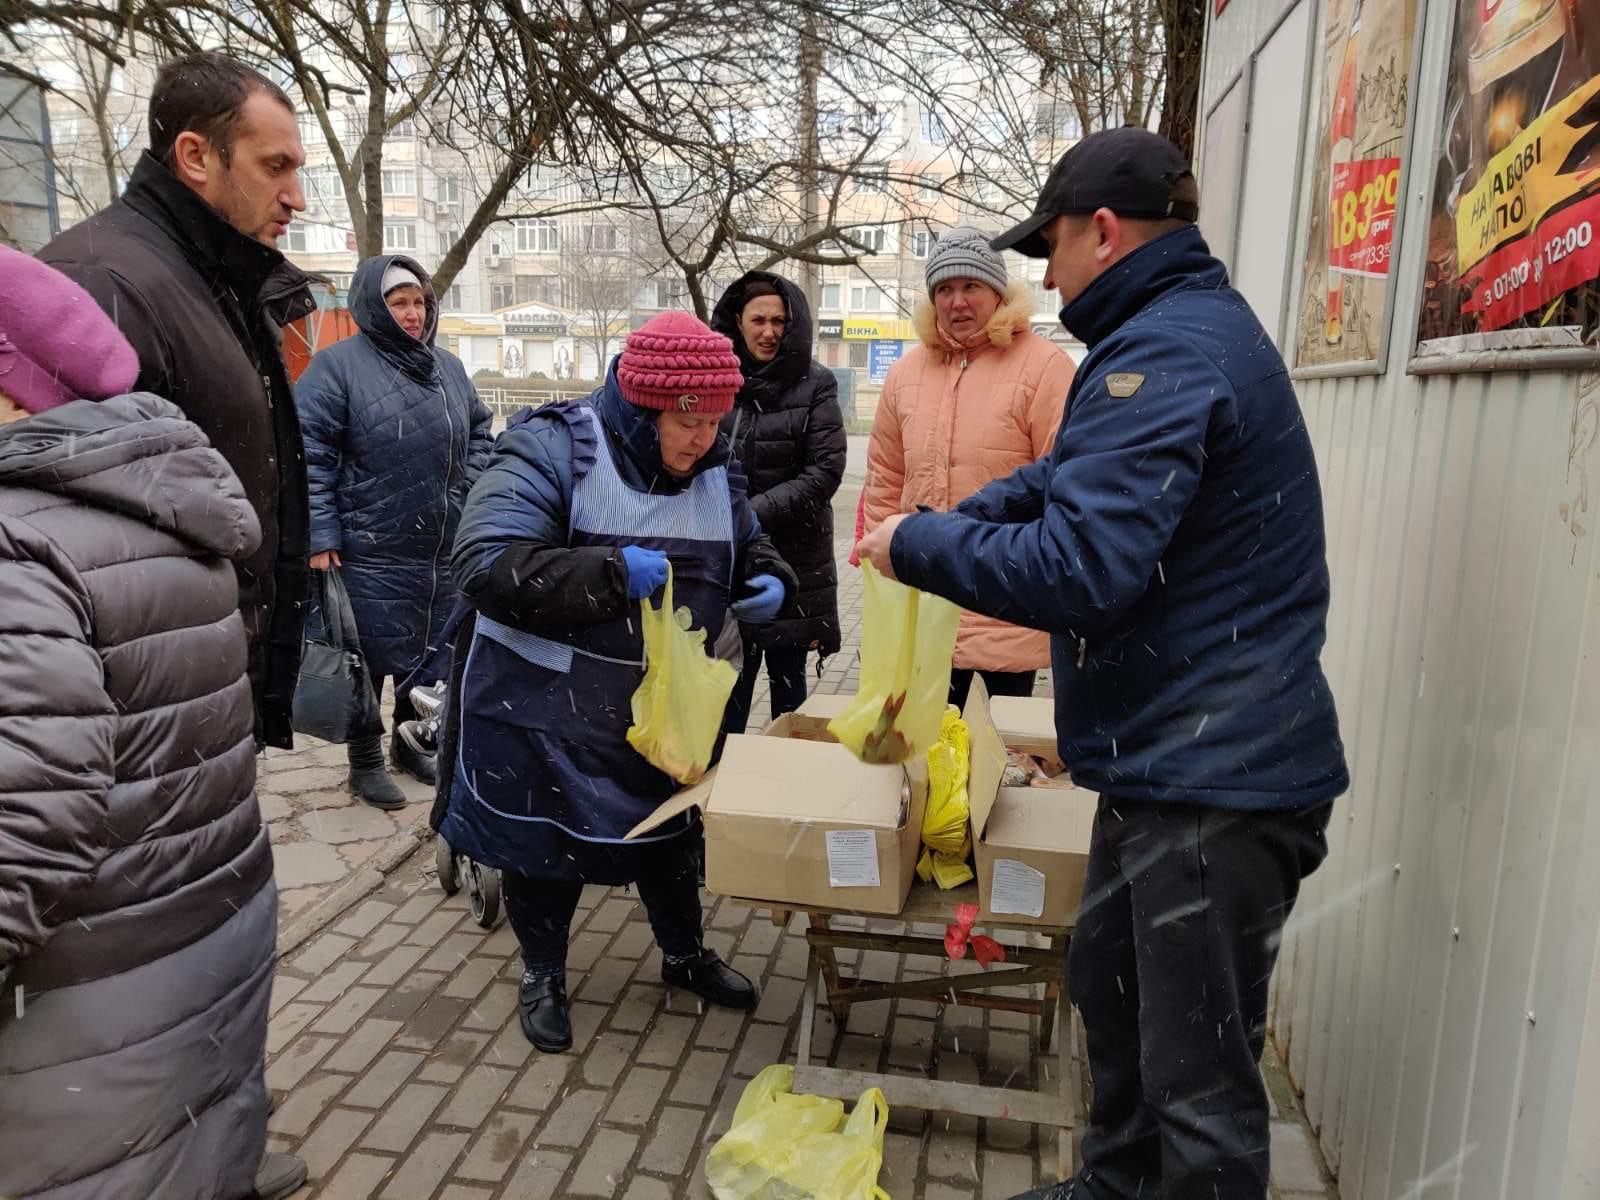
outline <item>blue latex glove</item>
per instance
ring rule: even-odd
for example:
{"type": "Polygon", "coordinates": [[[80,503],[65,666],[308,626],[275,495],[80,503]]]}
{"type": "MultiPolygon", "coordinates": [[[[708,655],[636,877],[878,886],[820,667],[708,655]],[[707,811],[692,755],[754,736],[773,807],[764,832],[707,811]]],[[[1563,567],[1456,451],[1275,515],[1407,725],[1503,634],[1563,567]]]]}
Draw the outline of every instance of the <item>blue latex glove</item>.
{"type": "Polygon", "coordinates": [[[624,546],[621,551],[627,574],[627,595],[630,600],[638,601],[656,592],[667,582],[669,571],[668,556],[661,551],[634,546],[624,546]]]}
{"type": "Polygon", "coordinates": [[[765,624],[775,619],[783,604],[785,597],[784,585],[780,579],[769,574],[760,574],[747,581],[747,585],[754,593],[731,604],[731,610],[740,621],[749,624],[765,624]]]}

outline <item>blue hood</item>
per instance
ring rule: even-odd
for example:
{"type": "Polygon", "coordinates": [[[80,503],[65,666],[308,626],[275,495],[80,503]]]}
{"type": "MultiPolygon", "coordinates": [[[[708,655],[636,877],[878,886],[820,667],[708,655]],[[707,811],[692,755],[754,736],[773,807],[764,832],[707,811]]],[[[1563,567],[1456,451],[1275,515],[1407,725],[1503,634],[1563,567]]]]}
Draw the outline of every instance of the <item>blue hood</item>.
{"type": "Polygon", "coordinates": [[[349,308],[357,327],[386,360],[422,383],[435,379],[436,365],[433,344],[437,330],[439,311],[430,277],[415,260],[403,255],[380,255],[363,260],[357,268],[350,291],[349,308]],[[427,314],[421,339],[412,338],[400,327],[386,306],[381,285],[384,274],[391,265],[398,265],[413,273],[423,284],[427,314]]]}

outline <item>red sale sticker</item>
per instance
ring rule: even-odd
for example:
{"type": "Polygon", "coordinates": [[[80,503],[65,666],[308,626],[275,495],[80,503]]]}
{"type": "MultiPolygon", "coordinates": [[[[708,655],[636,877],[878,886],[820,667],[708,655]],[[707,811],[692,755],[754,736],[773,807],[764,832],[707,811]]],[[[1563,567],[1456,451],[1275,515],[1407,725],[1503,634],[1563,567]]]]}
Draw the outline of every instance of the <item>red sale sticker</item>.
{"type": "Polygon", "coordinates": [[[1333,167],[1329,214],[1330,226],[1330,269],[1348,274],[1382,277],[1388,275],[1394,236],[1394,226],[1400,179],[1400,158],[1381,158],[1339,163],[1333,167]]]}

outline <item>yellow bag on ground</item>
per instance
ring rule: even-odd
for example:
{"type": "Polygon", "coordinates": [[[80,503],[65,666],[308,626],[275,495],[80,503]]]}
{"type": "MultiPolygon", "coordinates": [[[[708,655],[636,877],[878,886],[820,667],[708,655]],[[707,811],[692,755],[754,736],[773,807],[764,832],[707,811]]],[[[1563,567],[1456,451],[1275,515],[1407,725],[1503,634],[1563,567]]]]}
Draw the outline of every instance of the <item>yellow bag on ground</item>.
{"type": "Polygon", "coordinates": [[[938,739],[942,714],[947,707],[952,659],[961,610],[953,603],[884,578],[869,563],[863,561],[864,589],[860,684],[853,703],[829,724],[829,732],[865,763],[898,763],[926,753],[938,739]]]}
{"type": "Polygon", "coordinates": [[[968,826],[970,805],[967,785],[970,767],[969,729],[957,709],[949,705],[944,713],[939,740],[928,752],[929,796],[924,815],[922,838],[925,847],[917,866],[917,874],[925,882],[934,882],[942,889],[953,889],[973,879],[975,874],[966,861],[972,850],[968,826]]]}
{"type": "Polygon", "coordinates": [[[705,1165],[707,1183],[716,1200],[889,1200],[888,1194],[877,1186],[889,1107],[879,1088],[864,1092],[846,1121],[841,1101],[792,1093],[794,1066],[778,1063],[761,1071],[746,1087],[735,1110],[730,1128],[710,1150],[705,1165]]]}
{"type": "Polygon", "coordinates": [[[707,770],[737,675],[732,665],[706,655],[707,630],[690,628],[692,617],[688,608],[674,611],[672,578],[670,568],[659,607],[647,599],[640,606],[646,666],[645,676],[631,698],[632,724],[626,735],[628,743],[658,769],[685,785],[697,782],[707,770]]]}

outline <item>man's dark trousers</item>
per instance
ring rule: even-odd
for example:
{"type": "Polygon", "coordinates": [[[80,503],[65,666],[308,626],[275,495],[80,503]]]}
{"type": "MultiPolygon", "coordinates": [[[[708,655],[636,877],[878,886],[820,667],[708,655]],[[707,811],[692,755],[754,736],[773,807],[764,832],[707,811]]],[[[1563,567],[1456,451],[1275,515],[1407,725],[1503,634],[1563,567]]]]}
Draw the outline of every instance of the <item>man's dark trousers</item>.
{"type": "Polygon", "coordinates": [[[1094,826],[1085,892],[1070,952],[1070,992],[1085,1024],[1094,1098],[1073,1200],[1265,1200],[1269,1173],[1269,1109],[1258,1065],[1264,1044],[1268,990],[1284,924],[1303,880],[1324,859],[1331,802],[1295,812],[1247,812],[1102,797],[1094,826]]]}

